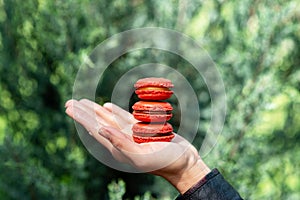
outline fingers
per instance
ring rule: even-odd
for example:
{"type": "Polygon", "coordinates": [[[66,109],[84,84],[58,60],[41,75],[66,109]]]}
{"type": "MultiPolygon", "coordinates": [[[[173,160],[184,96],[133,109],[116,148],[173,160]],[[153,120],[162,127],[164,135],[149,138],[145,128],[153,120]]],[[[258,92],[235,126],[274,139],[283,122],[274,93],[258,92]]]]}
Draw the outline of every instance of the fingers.
{"type": "Polygon", "coordinates": [[[72,103],[73,99],[68,100],[65,104],[65,108],[66,108],[72,103]]]}
{"type": "Polygon", "coordinates": [[[132,114],[116,105],[112,103],[108,103],[110,102],[106,103],[102,106],[111,112],[115,114],[118,114],[123,120],[128,122],[129,123],[136,123],[137,121],[133,116],[132,114]]]}
{"type": "MultiPolygon", "coordinates": [[[[65,103],[66,108],[66,112],[69,116],[82,125],[86,128],[88,132],[90,132],[95,139],[110,151],[115,159],[121,162],[131,163],[130,162],[125,155],[121,153],[122,150],[127,151],[123,149],[122,142],[124,143],[125,147],[132,145],[132,140],[130,135],[127,135],[121,132],[116,129],[110,133],[110,127],[105,133],[101,134],[99,130],[106,125],[100,122],[101,117],[95,114],[94,106],[97,105],[90,103],[92,102],[88,100],[80,101],[74,100],[70,100],[65,103]]],[[[99,108],[100,106],[95,109],[101,110],[104,108],[99,108]]],[[[110,111],[105,111],[108,112],[110,111]]],[[[107,129],[102,129],[105,130],[107,129]]]]}
{"type": "Polygon", "coordinates": [[[81,103],[87,107],[88,108],[94,111],[97,115],[103,119],[103,121],[105,121],[107,125],[112,124],[114,124],[113,119],[112,121],[111,113],[98,104],[87,99],[83,99],[79,101],[81,103]]]}
{"type": "MultiPolygon", "coordinates": [[[[107,119],[100,116],[99,116],[98,112],[102,112],[103,109],[104,111],[103,107],[87,99],[83,99],[79,101],[80,104],[85,107],[86,110],[89,110],[89,112],[94,114],[96,119],[97,119],[97,121],[103,125],[107,126],[111,125],[109,121],[107,121],[107,119]]],[[[109,113],[105,113],[106,116],[110,114],[109,113]]]]}
{"type": "Polygon", "coordinates": [[[106,103],[102,106],[106,109],[110,112],[111,112],[113,117],[114,117],[114,121],[118,123],[118,128],[120,128],[122,132],[129,134],[132,134],[132,128],[133,124],[137,123],[138,121],[134,118],[132,114],[118,106],[112,103],[106,103]]]}
{"type": "Polygon", "coordinates": [[[96,133],[100,127],[102,125],[97,122],[97,121],[88,110],[77,101],[75,100],[73,100],[69,102],[67,107],[66,109],[66,113],[75,120],[82,125],[89,131],[92,133],[96,133]]]}
{"type": "Polygon", "coordinates": [[[99,117],[99,119],[102,119],[103,123],[104,121],[107,126],[112,126],[119,129],[125,129],[130,125],[128,121],[121,117],[120,118],[119,112],[113,112],[110,110],[103,107],[98,104],[91,101],[87,99],[83,99],[79,101],[81,103],[88,107],[92,110],[94,110],[99,117]]]}
{"type": "Polygon", "coordinates": [[[134,143],[132,138],[131,135],[125,134],[119,131],[119,130],[112,127],[102,127],[99,132],[99,134],[105,138],[109,141],[110,141],[113,146],[120,151],[124,153],[129,153],[127,152],[136,153],[140,151],[139,146],[135,143],[134,143]]]}
{"type": "Polygon", "coordinates": [[[104,125],[102,124],[101,124],[96,120],[95,115],[88,110],[82,104],[75,100],[71,100],[66,103],[66,113],[72,118],[83,126],[84,126],[87,131],[100,143],[106,147],[109,151],[112,151],[113,145],[106,139],[100,135],[98,133],[99,129],[104,125]]]}

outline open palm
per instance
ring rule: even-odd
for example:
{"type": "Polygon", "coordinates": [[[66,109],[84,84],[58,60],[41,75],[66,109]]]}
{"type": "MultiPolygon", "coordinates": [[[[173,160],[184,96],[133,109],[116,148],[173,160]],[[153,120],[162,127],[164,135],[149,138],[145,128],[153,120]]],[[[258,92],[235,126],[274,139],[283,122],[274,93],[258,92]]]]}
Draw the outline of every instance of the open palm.
{"type": "MultiPolygon", "coordinates": [[[[171,182],[170,178],[173,177],[181,176],[188,171],[190,171],[198,165],[202,165],[204,164],[197,151],[189,142],[179,135],[175,134],[175,138],[170,142],[155,142],[138,144],[133,141],[131,128],[133,124],[137,122],[130,113],[116,105],[111,103],[106,103],[102,106],[86,99],[80,100],[69,100],[66,104],[66,113],[80,124],[84,126],[87,131],[100,143],[105,146],[117,161],[129,164],[136,168],[137,170],[147,172],[164,177],[171,182]]],[[[195,171],[195,176],[199,176],[199,170],[195,171]]],[[[210,169],[206,168],[201,170],[206,172],[210,169]]]]}

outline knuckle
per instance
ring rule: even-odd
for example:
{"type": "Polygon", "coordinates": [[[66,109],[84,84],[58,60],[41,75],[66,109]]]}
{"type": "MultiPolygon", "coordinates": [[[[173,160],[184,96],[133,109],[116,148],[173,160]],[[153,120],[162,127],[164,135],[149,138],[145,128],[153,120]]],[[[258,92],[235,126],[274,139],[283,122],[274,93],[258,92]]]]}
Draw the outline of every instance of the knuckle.
{"type": "Polygon", "coordinates": [[[119,150],[122,150],[123,144],[122,146],[122,141],[118,140],[120,139],[115,139],[111,138],[110,140],[114,147],[119,150]]]}

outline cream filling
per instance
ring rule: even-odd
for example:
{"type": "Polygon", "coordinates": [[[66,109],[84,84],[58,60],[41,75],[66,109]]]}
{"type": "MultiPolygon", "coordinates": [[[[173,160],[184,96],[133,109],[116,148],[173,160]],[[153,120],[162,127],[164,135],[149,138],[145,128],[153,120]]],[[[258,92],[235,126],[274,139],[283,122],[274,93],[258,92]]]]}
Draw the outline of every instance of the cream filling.
{"type": "Polygon", "coordinates": [[[159,115],[162,114],[160,115],[170,114],[173,112],[171,111],[155,111],[143,110],[145,111],[141,110],[134,110],[134,113],[140,114],[138,113],[143,114],[151,114],[149,115],[153,114],[155,115],[159,115]]]}
{"type": "Polygon", "coordinates": [[[160,90],[166,91],[170,91],[170,89],[165,87],[141,87],[143,88],[138,88],[138,90],[143,90],[141,91],[146,90],[157,90],[162,91],[160,90]]]}

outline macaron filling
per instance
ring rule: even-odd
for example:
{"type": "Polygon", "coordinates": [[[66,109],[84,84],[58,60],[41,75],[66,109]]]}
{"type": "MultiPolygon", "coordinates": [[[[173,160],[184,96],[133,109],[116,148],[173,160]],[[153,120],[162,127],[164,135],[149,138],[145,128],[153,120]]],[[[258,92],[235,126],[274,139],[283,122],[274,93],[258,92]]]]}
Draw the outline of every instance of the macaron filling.
{"type": "Polygon", "coordinates": [[[144,137],[157,137],[168,136],[174,134],[172,132],[168,133],[158,134],[157,133],[155,134],[151,133],[153,134],[146,133],[143,133],[135,132],[134,135],[144,137]]]}
{"type": "Polygon", "coordinates": [[[147,90],[145,91],[149,90],[154,91],[156,90],[161,91],[170,91],[170,89],[165,87],[143,87],[141,88],[136,89],[142,91],[143,91],[147,90]]]}
{"type": "Polygon", "coordinates": [[[137,114],[148,114],[153,115],[151,114],[156,115],[163,115],[167,114],[168,115],[172,114],[172,111],[157,111],[143,110],[134,110],[133,112],[137,114]]]}

